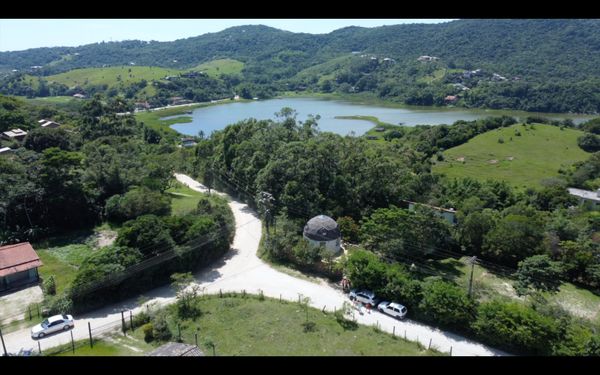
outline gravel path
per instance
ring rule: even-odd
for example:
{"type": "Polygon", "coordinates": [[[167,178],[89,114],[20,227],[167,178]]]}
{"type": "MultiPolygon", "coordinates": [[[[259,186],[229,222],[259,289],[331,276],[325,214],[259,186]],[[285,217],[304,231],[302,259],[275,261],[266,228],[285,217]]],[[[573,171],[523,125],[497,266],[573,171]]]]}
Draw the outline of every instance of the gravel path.
{"type": "MultiPolygon", "coordinates": [[[[310,298],[310,304],[315,308],[328,310],[339,309],[348,298],[341,291],[324,283],[320,284],[297,278],[273,269],[256,256],[262,229],[261,223],[255,212],[245,204],[234,200],[227,196],[236,221],[236,232],[232,248],[223,258],[195,275],[196,283],[203,288],[205,293],[213,293],[245,290],[249,293],[263,292],[266,296],[294,301],[298,301],[299,295],[310,298]]],[[[427,347],[431,339],[431,346],[448,353],[452,347],[452,356],[482,356],[505,355],[505,353],[453,334],[409,320],[399,321],[376,311],[360,313],[356,311],[355,316],[358,323],[368,325],[379,324],[381,330],[396,334],[421,343],[427,347]]],[[[75,340],[88,338],[87,321],[94,328],[120,319],[120,308],[133,309],[134,313],[145,307],[140,307],[134,298],[120,304],[77,317],[76,326],[73,330],[75,340]]],[[[37,348],[37,343],[30,338],[28,329],[5,335],[8,352],[16,352],[21,348],[37,348]]],[[[143,294],[154,302],[161,304],[174,302],[174,293],[168,285],[143,294]]],[[[42,349],[69,342],[70,338],[69,333],[61,333],[42,340],[42,349]]],[[[175,174],[177,180],[197,191],[206,192],[206,188],[196,181],[183,174],[175,174]]]]}

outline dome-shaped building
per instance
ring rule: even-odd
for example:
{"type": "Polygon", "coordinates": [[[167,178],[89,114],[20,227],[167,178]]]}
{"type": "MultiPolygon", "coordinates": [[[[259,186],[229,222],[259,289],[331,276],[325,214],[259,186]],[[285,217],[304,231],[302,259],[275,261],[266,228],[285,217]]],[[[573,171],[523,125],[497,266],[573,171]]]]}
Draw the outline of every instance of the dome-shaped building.
{"type": "Polygon", "coordinates": [[[325,215],[318,215],[308,221],[304,228],[303,237],[313,246],[323,246],[335,255],[341,250],[340,246],[341,234],[338,223],[330,217],[325,215]]]}

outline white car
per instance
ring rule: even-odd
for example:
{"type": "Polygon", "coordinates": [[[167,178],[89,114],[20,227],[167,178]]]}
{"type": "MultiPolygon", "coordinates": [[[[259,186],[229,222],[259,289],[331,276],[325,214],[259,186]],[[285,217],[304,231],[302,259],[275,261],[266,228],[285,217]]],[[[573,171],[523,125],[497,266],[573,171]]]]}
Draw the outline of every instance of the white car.
{"type": "Polygon", "coordinates": [[[370,305],[374,307],[378,304],[378,300],[375,295],[372,291],[364,290],[356,290],[352,289],[349,294],[349,298],[353,301],[356,300],[366,305],[370,305]]]}
{"type": "Polygon", "coordinates": [[[42,338],[49,334],[60,331],[66,331],[74,327],[74,320],[72,315],[56,315],[46,319],[41,323],[35,326],[31,330],[31,337],[35,339],[36,338],[42,338]]]}
{"type": "Polygon", "coordinates": [[[386,301],[382,301],[378,306],[378,310],[391,316],[401,319],[405,317],[407,313],[407,308],[399,303],[395,303],[386,301]]]}

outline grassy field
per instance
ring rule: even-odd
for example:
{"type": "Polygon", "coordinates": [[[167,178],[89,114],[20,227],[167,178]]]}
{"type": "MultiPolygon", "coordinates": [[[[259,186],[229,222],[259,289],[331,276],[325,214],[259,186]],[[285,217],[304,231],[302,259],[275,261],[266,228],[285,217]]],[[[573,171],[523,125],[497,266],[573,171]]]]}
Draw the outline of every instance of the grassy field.
{"type": "MultiPolygon", "coordinates": [[[[306,310],[297,303],[276,300],[265,298],[261,301],[257,296],[237,297],[227,297],[210,296],[200,299],[199,304],[202,314],[196,321],[186,320],[181,322],[182,341],[191,344],[195,342],[194,334],[199,327],[199,345],[206,355],[212,355],[212,349],[205,344],[208,339],[214,343],[216,355],[243,356],[251,355],[266,356],[276,356],[289,355],[298,356],[319,355],[326,356],[339,355],[343,356],[358,355],[396,356],[405,355],[416,356],[441,354],[431,350],[426,350],[416,343],[406,341],[383,332],[377,332],[374,328],[358,325],[344,329],[336,320],[332,313],[323,313],[318,309],[309,308],[308,319],[316,324],[314,331],[304,332],[303,324],[306,320],[306,310]]],[[[177,339],[177,324],[171,312],[169,327],[177,339]]],[[[133,335],[142,338],[139,330],[133,335]]]]}
{"type": "Polygon", "coordinates": [[[433,172],[445,174],[449,177],[470,177],[481,180],[490,179],[503,180],[518,188],[539,186],[543,179],[557,176],[559,169],[587,159],[590,154],[580,149],[577,144],[577,138],[584,133],[573,129],[561,129],[555,126],[535,124],[532,130],[529,125],[514,125],[510,127],[493,130],[477,136],[464,144],[450,149],[444,152],[445,161],[434,163],[433,172]],[[517,136],[515,132],[519,132],[522,136],[517,136]],[[503,139],[503,143],[498,142],[503,139]]]}
{"type": "Polygon", "coordinates": [[[182,215],[196,208],[200,198],[206,194],[199,192],[195,191],[178,182],[174,182],[170,188],[166,192],[171,196],[171,207],[173,215],[182,215]]]}
{"type": "Polygon", "coordinates": [[[240,74],[244,66],[244,63],[236,60],[230,59],[219,59],[217,60],[213,60],[209,62],[200,64],[189,70],[198,71],[202,71],[211,77],[217,77],[223,74],[240,74]]]}
{"type": "Polygon", "coordinates": [[[175,77],[184,71],[173,69],[169,69],[152,66],[115,66],[117,67],[75,69],[67,72],[46,77],[47,81],[52,82],[52,81],[67,85],[68,87],[79,86],[84,87],[90,85],[98,85],[105,84],[110,87],[117,86],[121,83],[125,86],[145,80],[149,83],[145,89],[147,95],[151,95],[155,94],[155,90],[151,83],[152,80],[160,80],[170,75],[175,77]]]}

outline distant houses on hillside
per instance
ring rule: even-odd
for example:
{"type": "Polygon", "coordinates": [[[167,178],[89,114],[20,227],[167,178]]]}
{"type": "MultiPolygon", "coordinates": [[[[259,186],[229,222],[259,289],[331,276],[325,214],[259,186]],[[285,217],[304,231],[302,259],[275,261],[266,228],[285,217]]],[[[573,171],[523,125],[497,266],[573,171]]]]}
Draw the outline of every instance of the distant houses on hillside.
{"type": "Polygon", "coordinates": [[[0,136],[5,139],[10,140],[22,141],[28,133],[20,128],[16,128],[2,133],[0,136]]]}
{"type": "Polygon", "coordinates": [[[579,202],[579,206],[585,208],[592,210],[600,210],[600,189],[595,191],[591,191],[575,188],[568,188],[569,194],[573,196],[578,198],[579,202]]]}
{"type": "Polygon", "coordinates": [[[42,128],[57,128],[61,126],[59,123],[50,120],[42,119],[38,121],[38,122],[42,128]]]}
{"type": "Polygon", "coordinates": [[[438,61],[439,59],[438,57],[432,56],[424,55],[417,58],[417,61],[426,62],[438,61]]]}

